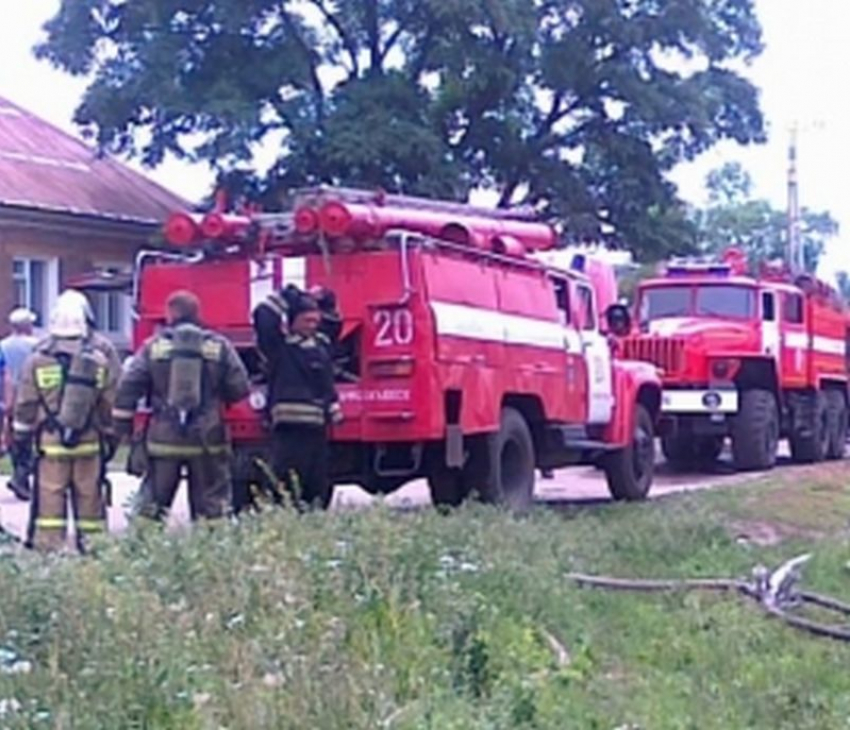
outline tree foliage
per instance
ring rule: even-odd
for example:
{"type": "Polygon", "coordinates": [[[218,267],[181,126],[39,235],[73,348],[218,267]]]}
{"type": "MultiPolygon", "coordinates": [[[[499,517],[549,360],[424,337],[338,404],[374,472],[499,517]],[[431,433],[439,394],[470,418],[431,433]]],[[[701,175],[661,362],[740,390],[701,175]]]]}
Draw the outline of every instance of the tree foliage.
{"type": "MultiPolygon", "coordinates": [[[[753,266],[763,261],[787,258],[788,232],[788,212],[775,208],[768,200],[752,198],[753,183],[751,177],[739,163],[728,163],[720,168],[709,173],[706,179],[709,203],[706,208],[695,212],[693,218],[698,230],[699,247],[706,252],[720,252],[732,246],[742,248],[753,266]]],[[[810,273],[815,273],[826,242],[838,234],[839,226],[830,213],[825,211],[813,211],[804,207],[800,213],[800,233],[805,267],[810,273]]]]}
{"type": "Polygon", "coordinates": [[[754,86],[730,67],[730,61],[747,61],[761,51],[761,30],[750,0],[291,0],[63,0],[36,54],[68,72],[92,78],[75,118],[107,152],[139,155],[147,165],[157,165],[166,153],[208,161],[272,200],[288,187],[323,182],[386,187],[390,190],[463,198],[476,186],[495,189],[502,204],[533,203],[545,214],[562,219],[575,237],[609,236],[647,257],[684,247],[691,232],[667,171],[727,138],[746,144],[764,139],[763,121],[754,86]],[[251,157],[261,143],[279,145],[280,153],[270,171],[255,176],[251,157]]]}

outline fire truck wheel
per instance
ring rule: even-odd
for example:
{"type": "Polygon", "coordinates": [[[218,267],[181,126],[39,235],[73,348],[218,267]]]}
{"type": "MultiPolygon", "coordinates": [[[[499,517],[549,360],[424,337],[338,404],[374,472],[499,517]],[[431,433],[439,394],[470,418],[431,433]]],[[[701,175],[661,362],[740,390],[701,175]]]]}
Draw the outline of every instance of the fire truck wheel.
{"type": "Polygon", "coordinates": [[[739,412],[732,425],[732,455],[735,468],[742,471],[769,469],[773,467],[776,461],[779,436],[779,416],[775,397],[769,390],[753,389],[742,392],[739,412]]]}
{"type": "Polygon", "coordinates": [[[535,456],[533,438],[527,422],[520,412],[513,408],[507,407],[502,409],[499,433],[481,439],[470,452],[470,458],[465,469],[467,485],[477,491],[483,502],[505,506],[516,513],[528,510],[533,502],[535,467],[535,456]]]}
{"type": "Polygon", "coordinates": [[[635,431],[632,442],[623,448],[606,455],[602,462],[611,496],[616,500],[638,501],[646,498],[652,483],[655,460],[654,431],[652,418],[644,406],[636,405],[635,431]]]}
{"type": "Polygon", "coordinates": [[[436,458],[427,473],[427,480],[433,505],[439,509],[458,507],[463,501],[466,495],[463,483],[463,474],[461,470],[447,467],[444,462],[436,458]]]}
{"type": "Polygon", "coordinates": [[[848,416],[846,402],[841,390],[829,390],[827,394],[827,421],[829,425],[829,442],[827,450],[827,459],[840,459],[844,457],[848,426],[847,420],[848,416]]]}
{"type": "Polygon", "coordinates": [[[829,418],[827,396],[824,392],[817,392],[808,398],[803,413],[808,426],[803,433],[793,433],[789,438],[792,458],[795,462],[804,463],[813,463],[823,460],[827,454],[830,440],[829,429],[829,418]]]}

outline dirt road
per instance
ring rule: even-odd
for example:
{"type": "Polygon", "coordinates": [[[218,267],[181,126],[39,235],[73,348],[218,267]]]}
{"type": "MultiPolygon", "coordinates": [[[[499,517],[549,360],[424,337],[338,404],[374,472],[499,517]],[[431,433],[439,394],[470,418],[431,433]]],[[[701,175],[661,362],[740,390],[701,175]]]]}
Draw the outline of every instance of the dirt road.
{"type": "MultiPolygon", "coordinates": [[[[546,503],[569,503],[590,504],[609,501],[609,496],[603,475],[594,468],[577,467],[557,471],[552,479],[537,479],[535,491],[537,500],[546,503]]],[[[720,461],[712,474],[671,474],[662,463],[658,466],[654,485],[650,497],[656,498],[675,493],[738,483],[753,479],[759,475],[732,473],[728,465],[720,461]]],[[[122,473],[114,472],[111,476],[113,484],[113,506],[109,511],[109,531],[119,532],[126,527],[125,508],[137,487],[137,480],[122,473]]],[[[25,534],[28,517],[28,504],[18,501],[6,488],[0,488],[0,525],[20,537],[25,534]]],[[[430,501],[427,486],[423,480],[417,480],[385,498],[390,506],[403,509],[427,506],[430,501]]],[[[376,499],[357,487],[337,487],[332,507],[336,509],[364,508],[372,504],[376,499]]],[[[170,521],[174,526],[188,522],[188,511],[186,503],[185,490],[181,488],[170,521]]]]}

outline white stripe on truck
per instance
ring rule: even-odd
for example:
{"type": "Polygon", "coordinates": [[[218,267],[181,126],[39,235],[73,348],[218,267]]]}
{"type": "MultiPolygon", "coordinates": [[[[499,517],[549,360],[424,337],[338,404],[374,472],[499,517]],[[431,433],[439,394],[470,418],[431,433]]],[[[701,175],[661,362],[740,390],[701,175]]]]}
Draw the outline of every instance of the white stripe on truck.
{"type": "Polygon", "coordinates": [[[469,339],[507,344],[532,346],[556,350],[564,350],[577,353],[581,352],[581,339],[579,333],[556,322],[521,315],[509,314],[487,309],[466,305],[446,302],[432,301],[431,306],[434,316],[438,335],[459,337],[469,339]]]}

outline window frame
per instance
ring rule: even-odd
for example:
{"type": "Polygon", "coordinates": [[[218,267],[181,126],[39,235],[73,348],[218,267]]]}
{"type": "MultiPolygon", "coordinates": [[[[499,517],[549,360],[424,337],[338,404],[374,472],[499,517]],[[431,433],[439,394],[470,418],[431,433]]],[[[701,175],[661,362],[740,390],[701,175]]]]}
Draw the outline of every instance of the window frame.
{"type": "Polygon", "coordinates": [[[570,281],[567,277],[551,276],[556,309],[562,325],[569,326],[573,320],[572,312],[570,310],[571,301],[570,290],[570,281]]]}
{"type": "Polygon", "coordinates": [[[784,324],[800,326],[805,325],[805,304],[803,295],[795,292],[783,292],[782,303],[782,321],[784,324]],[[789,307],[792,302],[795,306],[794,316],[790,316],[789,307]]]}
{"type": "Polygon", "coordinates": [[[592,286],[583,282],[578,282],[576,286],[576,306],[580,307],[584,304],[583,299],[584,292],[588,293],[586,302],[590,305],[585,313],[587,319],[582,322],[580,317],[576,317],[576,326],[582,331],[598,331],[598,322],[595,298],[595,293],[592,286]]]}
{"type": "Polygon", "coordinates": [[[46,323],[53,299],[57,295],[58,283],[58,260],[54,258],[48,258],[36,256],[24,256],[12,255],[12,298],[15,306],[27,308],[36,313],[38,324],[42,326],[46,323]],[[19,286],[22,286],[22,296],[19,296],[19,286]],[[41,278],[36,286],[36,277],[41,278]]]}
{"type": "MultiPolygon", "coordinates": [[[[127,340],[132,327],[132,315],[133,307],[132,294],[120,289],[105,289],[87,292],[91,303],[97,329],[105,335],[114,340],[127,340]]],[[[97,271],[107,274],[118,275],[127,273],[129,267],[115,263],[104,263],[96,266],[97,271]]]]}
{"type": "Polygon", "coordinates": [[[772,291],[763,291],[761,293],[761,300],[760,304],[761,308],[761,321],[766,322],[777,322],[776,293],[772,291]],[[767,308],[764,303],[769,300],[771,302],[770,313],[770,317],[766,316],[767,312],[767,308]]]}

